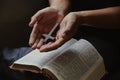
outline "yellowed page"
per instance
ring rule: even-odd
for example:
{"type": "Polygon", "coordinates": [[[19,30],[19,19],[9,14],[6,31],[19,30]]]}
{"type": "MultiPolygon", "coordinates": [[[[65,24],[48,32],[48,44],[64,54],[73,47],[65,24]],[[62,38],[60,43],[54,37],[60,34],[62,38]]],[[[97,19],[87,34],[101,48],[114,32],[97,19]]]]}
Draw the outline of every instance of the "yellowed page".
{"type": "Polygon", "coordinates": [[[43,67],[49,70],[55,74],[58,79],[59,80],[100,80],[100,79],[104,74],[105,68],[104,70],[104,66],[103,59],[102,58],[94,47],[87,41],[83,39],[80,40],[73,45],[67,50],[53,60],[45,66],[43,67]]]}
{"type": "MultiPolygon", "coordinates": [[[[21,69],[25,70],[29,70],[30,68],[34,69],[32,67],[36,66],[37,68],[42,69],[42,65],[43,66],[53,59],[66,49],[76,42],[76,40],[74,39],[72,39],[70,40],[64,44],[64,45],[57,49],[49,52],[40,52],[38,49],[34,50],[23,57],[16,61],[15,61],[11,67],[12,68],[14,68],[14,65],[21,65],[23,66],[21,66],[21,69]],[[26,67],[28,66],[33,66],[31,67],[26,67]],[[26,65],[25,68],[23,65],[26,65]],[[28,69],[25,69],[26,68],[28,69]]],[[[16,67],[15,69],[17,69],[17,66],[16,67]]],[[[19,70],[20,68],[20,67],[18,68],[19,70]]]]}

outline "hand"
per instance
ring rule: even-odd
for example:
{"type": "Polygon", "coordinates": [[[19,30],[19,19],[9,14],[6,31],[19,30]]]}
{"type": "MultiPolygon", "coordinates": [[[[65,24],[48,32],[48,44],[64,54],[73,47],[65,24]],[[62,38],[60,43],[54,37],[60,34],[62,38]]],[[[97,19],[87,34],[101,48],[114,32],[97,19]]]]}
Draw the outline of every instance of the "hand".
{"type": "Polygon", "coordinates": [[[56,41],[55,42],[51,42],[41,47],[42,52],[43,51],[47,51],[55,49],[59,47],[65,43],[67,41],[73,37],[77,31],[80,24],[82,24],[82,17],[78,16],[77,13],[78,12],[72,12],[68,14],[62,21],[60,25],[60,29],[59,30],[57,33],[56,37],[56,41]]]}
{"type": "Polygon", "coordinates": [[[41,46],[43,46],[43,41],[42,34],[44,33],[48,34],[49,32],[56,23],[60,23],[61,19],[62,21],[63,15],[58,13],[60,12],[55,9],[51,7],[47,7],[47,8],[40,10],[31,18],[31,23],[30,21],[29,26],[32,26],[33,28],[33,29],[30,36],[29,43],[30,45],[33,49],[38,48],[40,49],[41,46]]]}

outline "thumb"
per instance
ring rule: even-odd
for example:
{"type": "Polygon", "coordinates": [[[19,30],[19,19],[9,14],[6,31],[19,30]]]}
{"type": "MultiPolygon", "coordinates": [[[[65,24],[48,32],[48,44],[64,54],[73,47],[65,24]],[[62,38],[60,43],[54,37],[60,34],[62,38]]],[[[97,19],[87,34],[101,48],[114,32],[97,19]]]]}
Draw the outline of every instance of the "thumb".
{"type": "Polygon", "coordinates": [[[37,21],[37,19],[36,18],[32,18],[29,24],[30,27],[34,26],[34,25],[37,21]]]}
{"type": "Polygon", "coordinates": [[[33,25],[37,22],[38,24],[39,22],[43,16],[43,13],[40,11],[39,11],[34,15],[33,15],[29,24],[29,26],[32,26],[30,27],[35,26],[33,25]]]}
{"type": "Polygon", "coordinates": [[[63,20],[64,16],[65,15],[59,15],[58,18],[57,23],[59,23],[63,20]]]}

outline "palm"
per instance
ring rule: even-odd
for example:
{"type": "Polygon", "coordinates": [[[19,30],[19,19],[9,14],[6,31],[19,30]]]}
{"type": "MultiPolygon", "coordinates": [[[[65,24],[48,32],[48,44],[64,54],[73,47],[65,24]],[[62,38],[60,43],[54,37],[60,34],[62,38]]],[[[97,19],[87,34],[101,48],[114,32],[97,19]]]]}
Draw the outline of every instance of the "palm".
{"type": "Polygon", "coordinates": [[[60,16],[58,12],[59,11],[57,11],[54,9],[49,7],[47,8],[46,8],[37,12],[34,16],[33,16],[31,21],[33,21],[29,24],[32,26],[34,26],[30,37],[30,42],[29,42],[31,46],[32,44],[33,48],[38,47],[42,46],[41,45],[41,39],[42,39],[41,35],[45,33],[49,33],[50,31],[57,22],[59,23],[62,18],[61,14],[60,16]]]}

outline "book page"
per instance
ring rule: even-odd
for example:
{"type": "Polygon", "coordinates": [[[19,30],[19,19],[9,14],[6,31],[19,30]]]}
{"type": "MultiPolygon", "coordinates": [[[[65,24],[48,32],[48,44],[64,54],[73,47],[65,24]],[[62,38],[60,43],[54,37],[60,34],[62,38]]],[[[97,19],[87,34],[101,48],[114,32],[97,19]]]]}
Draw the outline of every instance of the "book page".
{"type": "Polygon", "coordinates": [[[103,60],[102,58],[94,47],[87,41],[83,39],[80,40],[70,47],[69,49],[65,51],[59,56],[45,66],[43,67],[51,71],[58,79],[59,80],[100,80],[100,79],[104,74],[104,65],[103,60]]]}
{"type": "Polygon", "coordinates": [[[70,46],[78,40],[72,39],[70,40],[64,44],[64,45],[57,49],[49,52],[40,52],[38,49],[34,50],[23,57],[14,62],[12,66],[11,67],[11,68],[16,69],[18,68],[16,67],[20,67],[18,69],[22,68],[24,71],[24,69],[27,70],[31,68],[35,66],[39,68],[40,69],[42,69],[42,66],[49,62],[50,60],[54,58],[58,55],[63,51],[69,47],[70,46]],[[28,67],[28,66],[32,66],[32,67],[28,67]],[[23,66],[26,65],[25,67],[23,66]],[[16,66],[17,65],[19,66],[16,66]]]}

